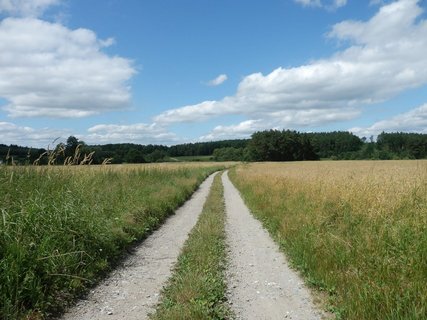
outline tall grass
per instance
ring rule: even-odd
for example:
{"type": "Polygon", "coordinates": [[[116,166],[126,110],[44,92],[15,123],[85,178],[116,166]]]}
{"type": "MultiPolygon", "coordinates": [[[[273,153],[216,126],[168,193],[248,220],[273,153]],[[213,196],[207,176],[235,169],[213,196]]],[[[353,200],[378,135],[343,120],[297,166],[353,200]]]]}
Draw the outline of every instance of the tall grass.
{"type": "Polygon", "coordinates": [[[200,166],[179,165],[72,167],[0,167],[0,319],[18,319],[27,316],[33,318],[42,318],[58,311],[68,302],[103,274],[131,243],[143,238],[188,198],[200,182],[210,173],[218,169],[214,164],[200,166]]]}
{"type": "Polygon", "coordinates": [[[221,178],[218,173],[215,178],[209,195],[204,206],[203,211],[196,225],[191,232],[180,255],[172,277],[162,293],[162,298],[155,314],[150,317],[154,320],[205,319],[228,319],[231,314],[226,303],[225,268],[226,264],[225,241],[225,211],[221,178]]]}
{"type": "Polygon", "coordinates": [[[337,318],[350,319],[427,319],[427,161],[400,161],[378,162],[362,161],[357,162],[332,162],[269,164],[256,164],[239,167],[230,174],[233,181],[242,193],[247,203],[254,213],[264,224],[291,259],[294,265],[301,270],[311,284],[329,293],[331,298],[331,308],[336,312],[337,318]]]}

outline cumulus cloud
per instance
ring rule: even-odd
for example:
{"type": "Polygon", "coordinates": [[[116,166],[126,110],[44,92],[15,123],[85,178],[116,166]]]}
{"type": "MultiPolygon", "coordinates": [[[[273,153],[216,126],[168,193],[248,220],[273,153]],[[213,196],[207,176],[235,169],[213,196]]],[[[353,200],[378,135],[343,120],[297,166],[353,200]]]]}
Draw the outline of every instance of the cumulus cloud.
{"type": "Polygon", "coordinates": [[[297,3],[300,4],[305,7],[321,7],[329,9],[337,9],[337,8],[345,6],[347,4],[347,0],[333,0],[329,1],[313,0],[293,0],[297,3]]]}
{"type": "Polygon", "coordinates": [[[200,137],[200,140],[206,141],[227,139],[240,138],[249,138],[253,132],[271,129],[281,129],[285,128],[292,129],[296,129],[300,127],[313,127],[319,125],[333,122],[350,120],[359,114],[359,111],[355,109],[342,110],[338,109],[333,109],[329,110],[303,110],[293,113],[282,111],[275,112],[261,119],[246,120],[234,125],[224,126],[221,125],[216,127],[208,134],[200,137]]]}
{"type": "Polygon", "coordinates": [[[261,120],[246,120],[236,125],[224,126],[220,125],[215,127],[210,133],[199,138],[200,141],[211,141],[228,139],[232,139],[247,138],[256,131],[260,131],[265,129],[265,123],[261,120]]]}
{"type": "Polygon", "coordinates": [[[220,85],[225,82],[228,78],[229,77],[225,74],[221,74],[216,77],[216,78],[209,81],[208,82],[207,84],[210,86],[216,86],[220,85]]]}
{"type": "Polygon", "coordinates": [[[131,61],[122,57],[106,55],[101,49],[114,43],[113,39],[100,40],[93,31],[86,29],[78,29],[72,30],[56,23],[52,23],[33,18],[7,18],[0,22],[0,97],[4,98],[8,103],[1,107],[12,117],[31,117],[38,116],[61,117],[82,117],[112,110],[117,110],[128,106],[130,99],[130,89],[127,83],[135,72],[131,61]]]}
{"type": "Polygon", "coordinates": [[[86,132],[73,132],[68,129],[40,128],[35,128],[28,126],[22,126],[9,122],[0,122],[0,135],[1,139],[0,143],[9,145],[10,144],[43,148],[52,147],[55,140],[55,145],[60,142],[63,142],[71,135],[75,136],[89,144],[122,143],[155,144],[162,144],[166,145],[175,144],[180,142],[179,138],[174,133],[167,131],[167,129],[154,123],[151,124],[139,123],[127,125],[107,124],[101,124],[90,127],[86,132]]]}
{"type": "Polygon", "coordinates": [[[370,51],[365,50],[363,53],[372,54],[372,57],[365,57],[370,58],[385,57],[389,55],[393,58],[390,52],[384,52],[386,48],[396,50],[395,54],[403,55],[408,54],[409,49],[415,45],[425,45],[425,41],[417,42],[417,38],[426,33],[426,19],[416,23],[417,18],[423,11],[418,4],[420,0],[401,0],[388,5],[381,7],[379,11],[373,18],[366,22],[360,21],[346,21],[339,23],[334,26],[329,34],[330,37],[342,40],[349,40],[354,42],[355,44],[369,46],[370,51]],[[373,55],[378,52],[372,52],[373,49],[382,50],[381,55],[373,55]]]}
{"type": "Polygon", "coordinates": [[[238,86],[236,94],[216,101],[205,101],[195,105],[190,105],[166,111],[154,118],[157,123],[164,124],[179,122],[200,121],[227,114],[245,115],[248,119],[271,121],[287,124],[292,123],[310,126],[316,124],[354,118],[359,114],[361,106],[377,103],[387,100],[408,89],[418,87],[427,83],[427,22],[419,18],[422,12],[417,0],[400,0],[380,8],[377,14],[368,21],[345,21],[335,25],[327,36],[342,42],[348,43],[348,47],[326,59],[315,61],[309,64],[293,68],[278,68],[268,74],[256,73],[246,76],[238,86]]]}
{"type": "Polygon", "coordinates": [[[359,136],[376,136],[382,132],[401,132],[410,132],[427,133],[427,103],[421,106],[407,112],[398,115],[389,119],[379,121],[370,126],[366,127],[355,127],[348,130],[359,136]]]}
{"type": "Polygon", "coordinates": [[[172,144],[177,142],[178,140],[177,136],[173,133],[169,132],[164,128],[154,123],[150,124],[140,123],[135,124],[126,125],[108,124],[102,124],[96,125],[88,129],[88,134],[83,136],[83,140],[88,143],[119,143],[128,142],[143,144],[172,144]]]}
{"type": "Polygon", "coordinates": [[[70,135],[70,132],[67,130],[61,130],[46,128],[36,129],[31,127],[25,126],[19,126],[13,123],[7,122],[0,122],[0,131],[1,143],[9,145],[10,144],[43,148],[47,148],[57,138],[64,138],[70,135]]]}
{"type": "Polygon", "coordinates": [[[62,0],[0,0],[0,14],[3,13],[10,15],[19,16],[32,17],[36,17],[40,15],[49,7],[54,5],[58,5],[62,0]]]}

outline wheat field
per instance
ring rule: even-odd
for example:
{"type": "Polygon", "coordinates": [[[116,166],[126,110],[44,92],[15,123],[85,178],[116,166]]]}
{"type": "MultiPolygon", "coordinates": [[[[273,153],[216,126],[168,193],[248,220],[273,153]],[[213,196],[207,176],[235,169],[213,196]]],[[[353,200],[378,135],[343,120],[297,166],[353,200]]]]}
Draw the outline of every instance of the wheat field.
{"type": "Polygon", "coordinates": [[[425,319],[427,314],[427,219],[427,161],[324,161],[319,162],[271,163],[249,164],[237,167],[231,174],[233,181],[242,193],[248,205],[286,252],[294,265],[303,273],[309,283],[329,296],[328,307],[338,318],[349,319],[425,319]]]}

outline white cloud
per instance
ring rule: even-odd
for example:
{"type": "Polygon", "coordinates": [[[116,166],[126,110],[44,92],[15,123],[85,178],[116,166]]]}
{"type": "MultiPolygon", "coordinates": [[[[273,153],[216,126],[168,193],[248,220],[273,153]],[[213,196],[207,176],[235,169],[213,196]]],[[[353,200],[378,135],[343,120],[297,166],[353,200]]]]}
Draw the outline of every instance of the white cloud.
{"type": "Polygon", "coordinates": [[[217,126],[209,134],[200,137],[200,140],[206,141],[239,138],[249,138],[253,132],[271,129],[276,129],[280,130],[285,129],[296,129],[300,127],[311,127],[332,122],[350,120],[359,114],[359,111],[352,109],[346,110],[333,109],[329,110],[303,110],[291,113],[287,111],[280,111],[272,113],[263,118],[259,119],[246,120],[235,125],[225,126],[217,126]]]}
{"type": "Polygon", "coordinates": [[[9,102],[2,108],[12,117],[31,117],[38,116],[61,117],[81,117],[126,107],[130,100],[130,89],[127,82],[135,72],[130,60],[116,56],[109,56],[101,50],[115,42],[111,39],[104,40],[98,39],[93,31],[86,29],[71,30],[57,23],[52,23],[32,18],[7,18],[0,22],[0,96],[9,102]]]}
{"type": "Polygon", "coordinates": [[[151,124],[139,123],[127,125],[107,124],[101,124],[90,127],[86,132],[73,132],[68,129],[40,128],[35,128],[27,126],[22,126],[9,122],[0,122],[0,135],[2,144],[15,144],[25,146],[44,148],[52,147],[60,142],[64,142],[71,135],[75,136],[86,143],[91,144],[122,143],[155,144],[171,145],[181,142],[178,137],[174,133],[167,131],[167,129],[154,123],[151,124]]]}
{"type": "Polygon", "coordinates": [[[14,144],[24,146],[36,147],[43,148],[48,148],[56,138],[62,138],[64,139],[70,135],[69,130],[59,130],[46,128],[36,129],[31,127],[25,126],[19,126],[13,123],[7,122],[0,122],[0,135],[1,139],[0,143],[9,145],[10,144],[14,144]]]}
{"type": "Polygon", "coordinates": [[[332,0],[328,1],[314,0],[293,0],[297,3],[300,4],[305,7],[320,7],[330,9],[336,9],[344,6],[347,4],[347,0],[332,0]]]}
{"type": "Polygon", "coordinates": [[[35,17],[39,16],[49,7],[54,5],[58,5],[62,0],[0,0],[0,13],[5,13],[11,15],[18,16],[35,17]]]}
{"type": "Polygon", "coordinates": [[[265,124],[262,120],[246,120],[236,125],[224,126],[221,125],[214,128],[210,133],[199,138],[200,141],[210,141],[230,139],[248,138],[253,133],[256,131],[260,131],[266,129],[265,124]]]}
{"type": "Polygon", "coordinates": [[[333,7],[337,8],[345,6],[347,4],[347,0],[334,0],[333,3],[333,7]]]}
{"type": "Polygon", "coordinates": [[[321,1],[319,0],[294,0],[295,2],[304,6],[318,7],[322,6],[321,1]]]}
{"type": "Polygon", "coordinates": [[[385,101],[410,88],[418,87],[427,83],[427,21],[422,19],[417,20],[422,11],[416,0],[402,0],[382,7],[377,14],[368,21],[345,21],[334,26],[328,36],[343,41],[349,41],[350,46],[327,59],[315,61],[309,64],[293,68],[279,68],[266,75],[255,73],[245,77],[239,85],[236,94],[217,101],[205,101],[200,103],[166,111],[154,118],[158,124],[168,124],[178,122],[196,122],[227,114],[243,115],[252,120],[262,119],[273,123],[312,125],[357,117],[361,106],[385,101]]]}
{"type": "Polygon", "coordinates": [[[394,54],[408,54],[410,47],[420,45],[425,47],[425,41],[417,42],[417,37],[425,35],[426,29],[426,21],[423,20],[417,23],[416,18],[421,15],[423,10],[418,5],[419,0],[400,0],[388,5],[381,7],[379,11],[373,18],[366,22],[358,21],[345,21],[335,25],[329,35],[330,37],[334,37],[341,40],[349,40],[359,45],[369,46],[370,51],[366,50],[364,53],[372,54],[372,58],[384,58],[390,55],[392,59],[394,54]],[[374,56],[375,53],[381,53],[381,55],[374,56]],[[372,52],[375,49],[382,52],[372,52]],[[389,51],[384,50],[389,48],[389,51]]]}
{"type": "Polygon", "coordinates": [[[220,85],[225,82],[228,78],[229,77],[225,74],[221,74],[216,77],[216,78],[209,81],[208,82],[207,84],[210,86],[216,86],[220,85]]]}
{"type": "Polygon", "coordinates": [[[82,136],[82,139],[87,143],[101,144],[104,143],[124,143],[153,144],[172,144],[177,142],[178,140],[177,136],[173,133],[169,132],[164,128],[154,123],[150,124],[140,123],[128,125],[104,124],[99,124],[88,129],[88,134],[82,136]]]}
{"type": "Polygon", "coordinates": [[[427,133],[427,104],[424,105],[386,120],[379,121],[368,127],[355,127],[348,130],[359,136],[364,136],[368,137],[372,135],[376,136],[382,132],[395,132],[399,131],[406,132],[410,132],[427,133]]]}

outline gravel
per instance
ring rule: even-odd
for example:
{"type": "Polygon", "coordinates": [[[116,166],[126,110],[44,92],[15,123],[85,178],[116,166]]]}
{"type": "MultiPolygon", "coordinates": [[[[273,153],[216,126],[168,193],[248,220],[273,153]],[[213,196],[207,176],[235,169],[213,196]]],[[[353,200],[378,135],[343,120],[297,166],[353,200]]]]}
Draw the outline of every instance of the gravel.
{"type": "Polygon", "coordinates": [[[200,187],[187,202],[156,231],[142,243],[128,259],[106,279],[94,289],[90,293],[85,300],[81,300],[62,317],[63,320],[106,319],[118,319],[137,320],[148,319],[148,315],[154,311],[159,299],[160,291],[170,276],[178,256],[189,233],[197,221],[209,192],[214,175],[212,175],[203,182],[200,187]]]}
{"type": "Polygon", "coordinates": [[[285,257],[279,250],[278,246],[263,228],[260,222],[253,217],[244,203],[238,191],[232,184],[226,171],[222,176],[227,216],[226,229],[228,241],[230,265],[227,273],[228,281],[228,298],[232,309],[235,313],[237,319],[254,320],[271,319],[321,319],[323,313],[316,309],[309,291],[305,286],[303,281],[296,272],[289,268],[285,257]]]}
{"type": "MultiPolygon", "coordinates": [[[[323,313],[315,308],[311,294],[297,273],[289,268],[285,257],[264,229],[259,221],[252,216],[237,190],[230,181],[227,172],[222,175],[227,216],[226,228],[229,251],[229,268],[227,272],[228,297],[231,308],[235,313],[237,319],[253,320],[296,319],[313,320],[322,318],[323,313]]],[[[155,311],[161,290],[170,276],[179,254],[189,233],[196,223],[209,192],[214,175],[211,175],[185,204],[156,231],[141,244],[130,257],[106,279],[90,292],[85,300],[81,300],[63,316],[61,320],[134,319],[148,319],[149,314],[155,311]]]]}

